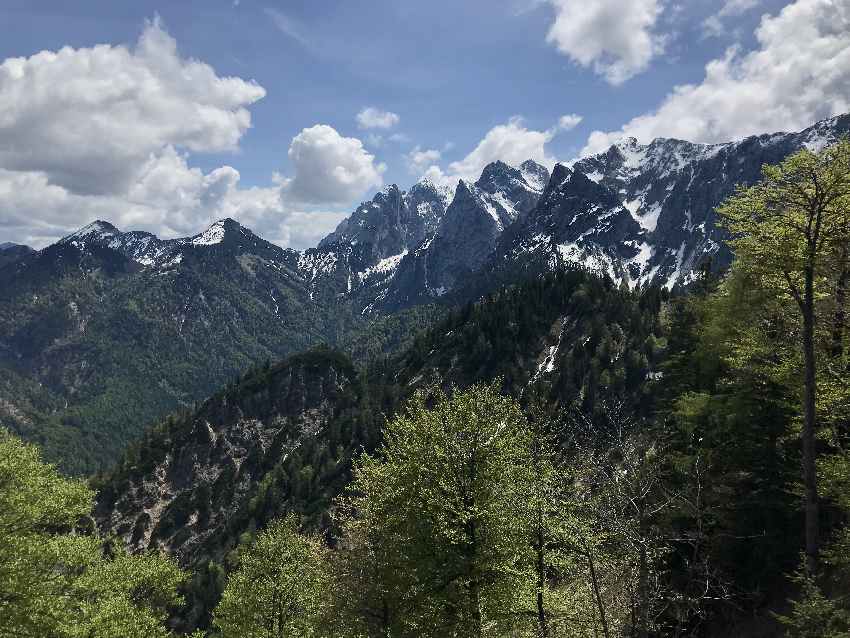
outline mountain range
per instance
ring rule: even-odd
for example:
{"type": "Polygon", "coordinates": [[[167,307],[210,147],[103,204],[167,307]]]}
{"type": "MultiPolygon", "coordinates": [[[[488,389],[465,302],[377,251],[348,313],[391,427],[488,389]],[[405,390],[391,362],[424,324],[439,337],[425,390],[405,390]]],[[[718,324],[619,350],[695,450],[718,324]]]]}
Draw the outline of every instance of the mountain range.
{"type": "Polygon", "coordinates": [[[731,260],[713,211],[736,187],[757,181],[763,164],[777,162],[802,147],[817,150],[850,131],[850,114],[817,123],[803,132],[762,135],[723,144],[706,145],[660,138],[645,146],[626,138],[603,153],[549,169],[530,160],[515,168],[499,161],[486,166],[477,182],[461,181],[452,189],[423,180],[405,191],[392,184],[361,205],[316,247],[302,252],[276,247],[233,220],[220,220],[196,236],[165,240],[141,231],[122,232],[106,221],[97,221],[39,251],[3,244],[0,259],[0,423],[43,446],[47,456],[72,473],[87,473],[110,464],[145,425],[180,406],[189,407],[253,365],[276,360],[320,343],[353,349],[361,360],[406,349],[416,331],[458,304],[473,300],[498,286],[574,266],[632,288],[657,286],[672,290],[686,287],[704,265],[721,271],[731,260]]]}

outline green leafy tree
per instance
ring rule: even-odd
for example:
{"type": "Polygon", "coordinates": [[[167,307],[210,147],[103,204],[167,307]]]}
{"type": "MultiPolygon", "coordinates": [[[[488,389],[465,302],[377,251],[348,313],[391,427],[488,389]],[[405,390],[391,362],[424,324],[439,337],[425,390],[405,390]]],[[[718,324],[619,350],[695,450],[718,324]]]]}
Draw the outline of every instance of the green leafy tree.
{"type": "Polygon", "coordinates": [[[70,638],[111,638],[118,636],[129,638],[152,638],[172,635],[166,628],[169,611],[183,601],[176,591],[185,579],[185,575],[172,560],[155,553],[132,557],[121,548],[110,547],[106,556],[101,553],[73,583],[69,591],[72,603],[61,635],[70,638]]]}
{"type": "Polygon", "coordinates": [[[739,191],[718,210],[732,236],[730,243],[735,252],[739,267],[752,274],[764,288],[790,297],[797,307],[802,325],[799,344],[803,359],[803,421],[802,436],[805,501],[805,549],[807,570],[810,575],[816,573],[819,553],[819,499],[817,481],[817,359],[815,342],[816,324],[824,319],[818,311],[818,299],[844,277],[846,284],[846,252],[839,249],[848,239],[848,218],[850,214],[850,143],[846,140],[819,153],[803,150],[775,166],[764,166],[762,180],[752,187],[739,191]],[[836,267],[836,252],[844,255],[843,264],[836,267]]]}
{"type": "Polygon", "coordinates": [[[165,624],[169,611],[181,601],[176,589],[185,576],[171,560],[157,555],[131,557],[122,549],[103,542],[82,524],[91,510],[93,494],[82,482],[61,477],[53,467],[42,462],[36,448],[0,431],[0,637],[99,638],[154,638],[170,636],[165,624]]]}
{"type": "Polygon", "coordinates": [[[456,390],[451,397],[437,391],[431,409],[421,393],[409,404],[407,413],[394,419],[387,427],[379,456],[365,456],[356,468],[352,491],[352,506],[367,517],[367,522],[378,527],[374,534],[392,545],[393,569],[412,578],[405,594],[405,614],[399,620],[402,627],[392,635],[470,636],[499,635],[531,610],[533,574],[528,571],[529,528],[528,523],[534,477],[529,457],[531,439],[528,424],[514,401],[499,394],[495,386],[476,386],[464,391],[456,390]]]}
{"type": "Polygon", "coordinates": [[[259,535],[254,543],[241,554],[239,566],[229,579],[220,602],[215,610],[213,622],[224,638],[276,638],[318,635],[327,587],[327,562],[326,551],[319,540],[299,534],[296,518],[292,515],[274,522],[259,535]]]}

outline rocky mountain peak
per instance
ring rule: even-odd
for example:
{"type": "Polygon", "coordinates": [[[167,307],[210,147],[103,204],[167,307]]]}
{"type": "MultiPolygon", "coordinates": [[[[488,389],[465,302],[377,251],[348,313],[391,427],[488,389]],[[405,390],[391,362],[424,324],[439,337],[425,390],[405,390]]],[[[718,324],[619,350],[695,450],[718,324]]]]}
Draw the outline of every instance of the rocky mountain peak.
{"type": "Polygon", "coordinates": [[[533,188],[539,192],[543,191],[549,180],[550,176],[549,170],[544,166],[531,159],[522,163],[519,168],[526,182],[533,188]]]}
{"type": "Polygon", "coordinates": [[[567,181],[571,178],[573,171],[567,166],[561,163],[557,163],[554,168],[541,195],[541,201],[545,200],[551,192],[559,188],[567,181]]]}
{"type": "Polygon", "coordinates": [[[226,218],[217,221],[212,224],[205,230],[201,233],[192,237],[189,241],[193,246],[215,245],[224,242],[226,239],[235,240],[240,236],[253,235],[253,233],[231,218],[226,218]]]}
{"type": "Polygon", "coordinates": [[[474,198],[473,192],[473,188],[466,180],[460,179],[457,184],[455,191],[455,196],[452,203],[453,204],[458,201],[458,199],[464,200],[474,198]]]}
{"type": "Polygon", "coordinates": [[[117,228],[109,222],[101,220],[95,220],[63,238],[59,243],[76,243],[93,241],[98,242],[122,234],[117,228]]]}
{"type": "Polygon", "coordinates": [[[387,201],[392,201],[401,200],[402,192],[397,184],[393,183],[386,186],[377,193],[376,194],[373,200],[378,202],[387,201]]]}
{"type": "Polygon", "coordinates": [[[475,186],[486,192],[493,194],[500,192],[512,199],[517,199],[518,195],[524,191],[534,192],[538,194],[542,192],[549,178],[549,173],[547,169],[532,160],[527,160],[518,168],[513,167],[502,161],[493,162],[485,166],[481,175],[475,186]]]}
{"type": "Polygon", "coordinates": [[[499,185],[511,178],[521,178],[521,173],[515,168],[500,160],[490,163],[485,166],[477,183],[482,186],[491,185],[499,185]]]}
{"type": "Polygon", "coordinates": [[[424,178],[412,186],[406,194],[407,200],[426,201],[433,201],[442,214],[450,203],[453,196],[453,189],[448,187],[436,184],[430,178],[424,178]]]}

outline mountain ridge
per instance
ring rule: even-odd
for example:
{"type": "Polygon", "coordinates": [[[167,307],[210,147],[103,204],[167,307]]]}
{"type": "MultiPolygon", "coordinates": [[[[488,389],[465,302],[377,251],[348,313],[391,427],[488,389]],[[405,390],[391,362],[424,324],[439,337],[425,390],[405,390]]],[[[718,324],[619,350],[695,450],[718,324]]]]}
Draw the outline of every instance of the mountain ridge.
{"type": "MultiPolygon", "coordinates": [[[[816,151],[850,131],[850,115],[842,115],[817,122],[803,131],[756,135],[731,142],[704,144],[662,137],[642,145],[634,138],[623,138],[601,153],[555,167],[582,174],[601,188],[585,187],[584,201],[572,200],[586,209],[578,227],[568,229],[563,216],[569,212],[543,196],[551,186],[549,170],[529,159],[516,168],[498,160],[487,165],[473,185],[462,179],[454,189],[423,179],[403,191],[396,183],[385,187],[346,218],[314,248],[289,252],[289,262],[298,254],[296,271],[304,278],[313,296],[350,299],[362,313],[384,313],[418,304],[438,301],[474,270],[497,268],[523,251],[550,263],[572,263],[635,285],[687,286],[705,259],[715,262],[715,268],[725,267],[731,257],[714,222],[714,209],[738,184],[756,181],[763,163],[775,163],[801,147],[816,151]],[[621,228],[612,234],[609,215],[614,208],[613,198],[621,204],[616,216],[621,228]],[[447,212],[465,208],[463,219],[447,218],[447,212]],[[447,238],[460,236],[467,240],[451,243],[447,238]],[[487,213],[496,224],[491,228],[483,213],[487,213]],[[638,228],[621,213],[625,208],[638,228]],[[539,210],[538,199],[549,210],[539,210]],[[553,235],[545,229],[561,229],[553,235]],[[537,224],[525,218],[532,214],[537,224]]],[[[197,236],[163,241],[139,231],[123,234],[133,239],[122,251],[141,265],[178,260],[181,246],[201,240],[219,224],[234,220],[219,220],[197,236]]]]}
{"type": "Polygon", "coordinates": [[[496,288],[567,267],[588,270],[631,288],[687,286],[706,263],[720,271],[732,258],[715,223],[714,208],[739,185],[757,181],[763,163],[777,163],[799,148],[820,148],[850,130],[850,114],[820,122],[800,132],[756,136],[725,144],[703,145],[663,138],[646,145],[625,139],[600,154],[549,170],[529,160],[514,168],[500,161],[488,165],[475,183],[464,181],[453,193],[425,180],[404,191],[392,184],[361,205],[316,247],[300,252],[271,244],[230,218],[220,219],[190,238],[161,239],[142,231],[123,231],[100,219],[39,251],[29,252],[0,267],[0,419],[6,427],[47,447],[48,458],[77,473],[96,469],[151,421],[203,397],[246,368],[323,343],[356,347],[361,354],[380,357],[410,342],[413,328],[420,329],[451,307],[478,299],[496,288]]]}

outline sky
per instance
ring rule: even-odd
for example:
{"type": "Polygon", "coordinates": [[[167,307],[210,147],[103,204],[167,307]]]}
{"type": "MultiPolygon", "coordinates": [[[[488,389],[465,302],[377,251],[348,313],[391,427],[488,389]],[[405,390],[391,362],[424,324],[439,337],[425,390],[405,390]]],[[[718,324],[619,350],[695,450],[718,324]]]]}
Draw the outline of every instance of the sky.
{"type": "Polygon", "coordinates": [[[850,0],[372,0],[368,2],[279,0],[88,1],[0,0],[0,239],[41,248],[95,219],[106,219],[123,230],[146,230],[165,238],[194,235],[219,218],[232,217],[279,246],[301,249],[314,245],[361,202],[391,182],[406,188],[425,176],[444,185],[477,178],[485,164],[498,159],[516,165],[529,158],[550,166],[604,150],[624,135],[648,142],[659,135],[712,144],[766,132],[800,130],[819,120],[850,111],[850,0]]]}

